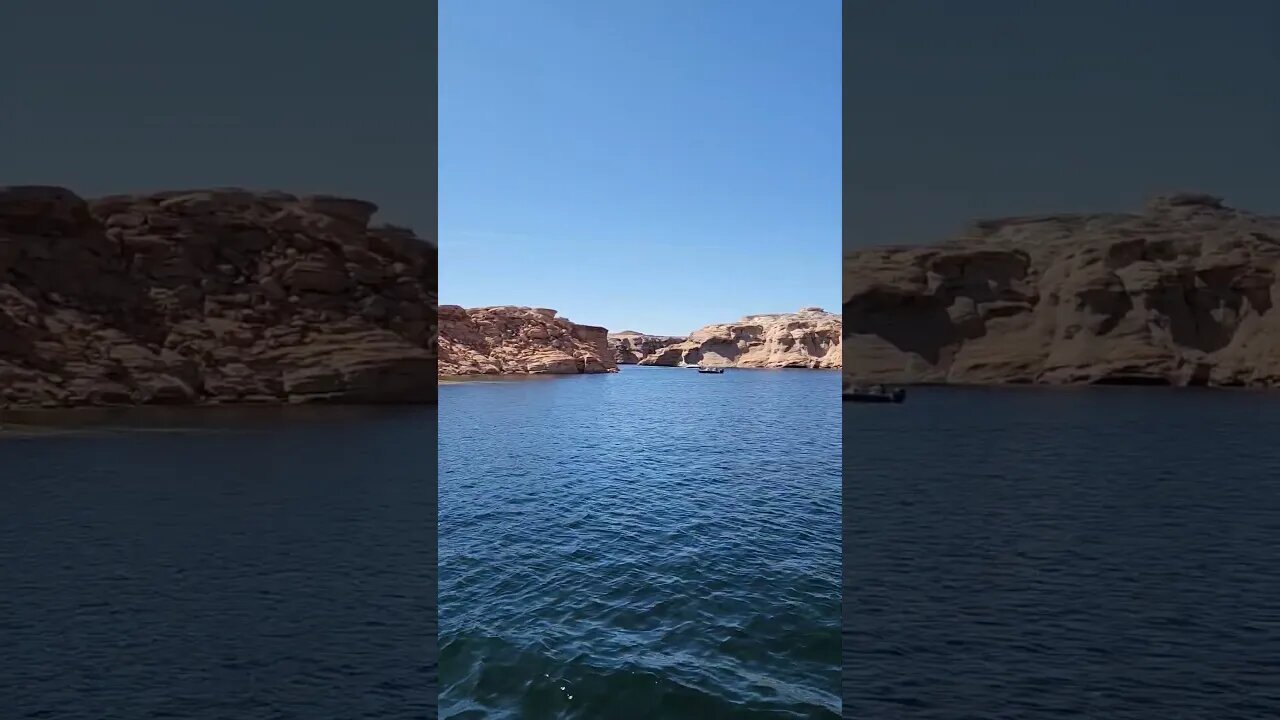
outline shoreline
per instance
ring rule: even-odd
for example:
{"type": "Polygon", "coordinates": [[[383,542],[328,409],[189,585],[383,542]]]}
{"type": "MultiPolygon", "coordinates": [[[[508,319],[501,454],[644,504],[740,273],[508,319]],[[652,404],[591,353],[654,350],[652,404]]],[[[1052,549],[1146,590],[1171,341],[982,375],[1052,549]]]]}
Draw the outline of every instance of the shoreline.
{"type": "MultiPolygon", "coordinates": [[[[621,374],[624,368],[639,368],[659,370],[693,370],[698,366],[672,366],[631,364],[619,364],[617,372],[599,373],[504,373],[460,375],[443,375],[439,377],[438,386],[484,382],[514,382],[526,379],[564,378],[621,374]]],[[[726,370],[757,371],[802,371],[839,372],[841,368],[781,367],[758,367],[720,366],[726,370]]]]}
{"type": "Polygon", "coordinates": [[[1273,392],[1280,391],[1280,386],[1252,385],[1192,385],[1137,383],[1126,384],[1116,383],[958,383],[936,382],[900,382],[876,380],[860,382],[864,385],[878,384],[893,387],[925,389],[946,389],[1036,391],[1064,391],[1088,389],[1130,391],[1136,390],[1147,391],[1226,391],[1273,392]]]}
{"type": "Polygon", "coordinates": [[[213,432],[273,425],[284,422],[360,420],[369,417],[384,417],[393,411],[411,412],[420,408],[437,406],[433,403],[372,404],[214,404],[169,406],[151,405],[88,405],[47,408],[0,408],[0,438],[119,432],[213,432]]]}

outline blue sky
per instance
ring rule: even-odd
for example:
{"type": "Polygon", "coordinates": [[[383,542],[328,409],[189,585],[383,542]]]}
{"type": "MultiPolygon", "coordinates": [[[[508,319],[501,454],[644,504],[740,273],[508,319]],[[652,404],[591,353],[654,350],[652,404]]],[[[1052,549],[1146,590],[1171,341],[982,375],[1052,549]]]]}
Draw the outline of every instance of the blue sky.
{"type": "Polygon", "coordinates": [[[726,0],[615,2],[587,0],[443,0],[440,11],[439,128],[439,218],[441,303],[469,306],[512,304],[551,307],[577,322],[655,333],[687,333],[700,326],[753,313],[791,311],[813,304],[837,311],[840,303],[841,34],[839,1],[726,0]]]}
{"type": "Polygon", "coordinates": [[[850,247],[895,243],[933,242],[951,235],[972,217],[1080,211],[1138,211],[1149,194],[1185,189],[1217,193],[1237,208],[1280,213],[1280,3],[1269,0],[1122,2],[1095,0],[945,2],[937,0],[849,3],[845,118],[850,164],[845,176],[846,244],[850,247]]]}
{"type": "Polygon", "coordinates": [[[3,80],[0,96],[0,184],[50,184],[67,186],[85,196],[179,188],[226,186],[351,195],[379,203],[379,220],[410,225],[424,238],[433,236],[430,169],[436,162],[430,128],[432,48],[429,40],[435,7],[428,3],[364,3],[356,13],[348,3],[320,2],[306,4],[227,0],[215,3],[119,0],[109,3],[6,3],[0,11],[0,23],[9,30],[0,46],[3,80]]]}

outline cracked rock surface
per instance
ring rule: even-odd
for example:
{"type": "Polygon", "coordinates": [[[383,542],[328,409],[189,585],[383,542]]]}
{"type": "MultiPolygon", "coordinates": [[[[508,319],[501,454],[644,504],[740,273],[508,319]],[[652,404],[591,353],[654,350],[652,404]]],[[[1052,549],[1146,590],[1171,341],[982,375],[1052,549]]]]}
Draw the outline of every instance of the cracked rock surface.
{"type": "Polygon", "coordinates": [[[369,225],[377,206],[360,200],[235,189],[188,190],[85,199],[62,187],[0,187],[0,407],[65,407],[85,405],[434,401],[436,390],[436,247],[405,228],[369,225]]]}
{"type": "Polygon", "coordinates": [[[676,366],[683,365],[760,368],[839,368],[841,364],[841,316],[811,306],[794,313],[783,313],[752,315],[735,322],[708,325],[693,332],[686,340],[668,345],[638,361],[638,365],[676,366]]]}
{"type": "Polygon", "coordinates": [[[440,306],[440,376],[603,373],[617,371],[617,363],[609,346],[606,328],[574,323],[557,315],[553,309],[510,306],[466,308],[454,305],[440,306]]]}
{"type": "Polygon", "coordinates": [[[621,331],[615,333],[611,332],[608,336],[608,343],[618,364],[636,364],[645,357],[660,351],[670,345],[685,341],[687,337],[650,335],[634,331],[621,331]]]}
{"type": "Polygon", "coordinates": [[[1280,263],[1280,218],[1229,208],[1221,199],[1198,192],[1155,197],[1140,213],[1015,217],[975,222],[962,236],[934,246],[874,248],[847,254],[844,261],[844,372],[848,380],[909,383],[1000,384],[1004,383],[1271,386],[1280,385],[1280,315],[1273,309],[1280,263]]]}

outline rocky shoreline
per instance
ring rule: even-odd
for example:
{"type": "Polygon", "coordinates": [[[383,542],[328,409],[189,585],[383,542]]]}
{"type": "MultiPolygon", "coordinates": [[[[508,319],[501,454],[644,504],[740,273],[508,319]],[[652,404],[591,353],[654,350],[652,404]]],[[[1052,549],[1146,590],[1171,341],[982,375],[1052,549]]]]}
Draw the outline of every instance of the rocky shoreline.
{"type": "Polygon", "coordinates": [[[511,306],[499,306],[466,309],[455,305],[440,306],[439,349],[441,378],[481,375],[568,374],[617,372],[617,364],[610,349],[606,328],[578,324],[561,317],[554,309],[511,306]]]}
{"type": "Polygon", "coordinates": [[[1275,387],[1280,384],[1280,317],[1273,309],[1280,272],[1280,218],[1229,208],[1218,198],[1197,192],[1155,197],[1140,213],[1019,217],[977,221],[958,238],[933,246],[873,248],[847,254],[844,263],[844,373],[849,380],[902,384],[997,385],[1139,385],[1275,387]]]}
{"type": "Polygon", "coordinates": [[[608,333],[608,343],[618,365],[637,364],[646,357],[659,352],[667,347],[687,340],[686,336],[670,336],[652,335],[629,330],[616,333],[608,333]]]}
{"type": "Polygon", "coordinates": [[[840,368],[842,363],[841,316],[811,306],[794,313],[783,313],[752,315],[735,322],[709,325],[692,332],[686,339],[660,347],[638,361],[638,365],[669,366],[704,365],[718,367],[751,368],[840,368]]]}
{"type": "Polygon", "coordinates": [[[85,199],[60,186],[0,187],[0,408],[48,408],[115,405],[161,405],[433,402],[436,397],[436,246],[405,228],[369,225],[378,206],[356,199],[225,188],[175,191],[85,199]]]}
{"type": "Polygon", "coordinates": [[[679,366],[702,365],[748,368],[838,368],[840,364],[840,317],[817,308],[806,308],[798,312],[748,316],[737,322],[706,326],[685,337],[650,335],[634,331],[610,333],[603,327],[580,325],[559,317],[555,309],[509,306],[475,308],[440,307],[440,373],[442,382],[473,376],[615,373],[621,365],[679,366]]]}

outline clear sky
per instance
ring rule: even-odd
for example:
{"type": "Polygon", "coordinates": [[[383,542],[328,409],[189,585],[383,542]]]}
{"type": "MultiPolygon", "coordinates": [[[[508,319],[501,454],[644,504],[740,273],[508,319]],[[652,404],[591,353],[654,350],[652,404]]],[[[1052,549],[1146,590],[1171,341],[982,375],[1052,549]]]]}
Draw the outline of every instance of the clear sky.
{"type": "Polygon", "coordinates": [[[638,0],[623,2],[588,0],[443,0],[440,13],[439,218],[441,303],[469,306],[513,304],[553,307],[574,321],[653,333],[685,334],[707,323],[733,320],[746,314],[791,311],[815,304],[837,312],[840,304],[841,11],[839,0],[638,0]]]}
{"type": "Polygon", "coordinates": [[[62,184],[84,195],[214,186],[346,194],[374,201],[383,208],[377,219],[412,226],[423,238],[434,235],[433,46],[435,7],[424,2],[346,3],[333,0],[305,3],[222,0],[215,2],[178,2],[167,0],[55,3],[30,0],[0,4],[0,184],[62,184]]]}
{"type": "Polygon", "coordinates": [[[972,2],[898,0],[847,3],[845,129],[847,134],[845,186],[845,243],[851,247],[885,243],[931,242],[950,234],[972,217],[1066,211],[1136,211],[1150,193],[1184,189],[1218,193],[1235,207],[1280,213],[1280,4],[1270,0],[1119,2],[1111,0],[976,0],[972,2]]]}

